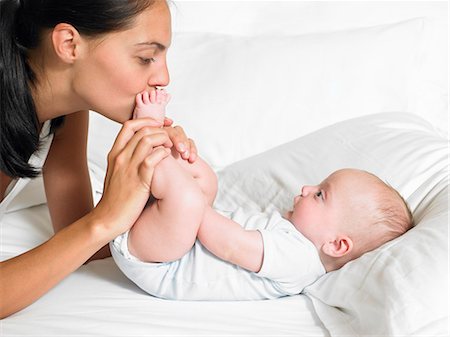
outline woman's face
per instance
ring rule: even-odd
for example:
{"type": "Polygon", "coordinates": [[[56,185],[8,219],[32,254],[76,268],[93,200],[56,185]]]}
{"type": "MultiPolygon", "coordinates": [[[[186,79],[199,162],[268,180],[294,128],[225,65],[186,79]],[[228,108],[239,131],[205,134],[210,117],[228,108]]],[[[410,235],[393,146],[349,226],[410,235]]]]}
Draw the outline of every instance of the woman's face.
{"type": "Polygon", "coordinates": [[[79,97],[84,100],[89,109],[96,111],[109,118],[118,122],[123,123],[131,118],[136,95],[145,90],[152,90],[158,86],[166,86],[169,82],[169,76],[166,61],[166,55],[171,39],[171,19],[169,9],[165,1],[158,0],[150,7],[139,14],[132,28],[124,31],[110,33],[97,39],[87,41],[87,50],[83,57],[76,63],[73,81],[73,88],[79,97]]]}

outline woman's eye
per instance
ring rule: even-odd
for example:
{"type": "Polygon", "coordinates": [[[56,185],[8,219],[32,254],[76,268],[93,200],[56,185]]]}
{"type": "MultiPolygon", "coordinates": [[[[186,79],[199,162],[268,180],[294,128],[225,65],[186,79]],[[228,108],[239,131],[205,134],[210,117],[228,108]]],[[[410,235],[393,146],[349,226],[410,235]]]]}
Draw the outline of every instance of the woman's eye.
{"type": "Polygon", "coordinates": [[[141,63],[145,65],[152,63],[154,63],[156,60],[153,58],[140,58],[141,63]]]}

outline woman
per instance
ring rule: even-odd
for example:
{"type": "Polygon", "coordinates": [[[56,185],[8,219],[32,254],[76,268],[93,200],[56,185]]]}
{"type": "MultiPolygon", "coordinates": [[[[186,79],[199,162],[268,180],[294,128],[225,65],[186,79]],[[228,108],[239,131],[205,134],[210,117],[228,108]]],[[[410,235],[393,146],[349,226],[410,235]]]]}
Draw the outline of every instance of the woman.
{"type": "Polygon", "coordinates": [[[55,235],[43,244],[17,257],[1,262],[0,314],[3,318],[29,305],[88,260],[110,256],[105,244],[131,227],[142,211],[150,194],[153,169],[174,144],[184,159],[193,162],[196,158],[196,147],[179,126],[172,129],[170,120],[166,121],[164,129],[150,127],[147,119],[131,120],[135,96],[142,91],[150,91],[168,84],[169,78],[166,63],[166,54],[171,38],[170,13],[166,2],[162,0],[77,0],[69,1],[1,0],[1,63],[0,67],[2,76],[1,115],[0,199],[4,204],[24,186],[28,179],[38,175],[41,161],[46,195],[55,235]],[[124,124],[109,154],[103,197],[94,209],[86,157],[88,109],[124,124]],[[38,151],[44,152],[40,162],[31,160],[38,151]]]}

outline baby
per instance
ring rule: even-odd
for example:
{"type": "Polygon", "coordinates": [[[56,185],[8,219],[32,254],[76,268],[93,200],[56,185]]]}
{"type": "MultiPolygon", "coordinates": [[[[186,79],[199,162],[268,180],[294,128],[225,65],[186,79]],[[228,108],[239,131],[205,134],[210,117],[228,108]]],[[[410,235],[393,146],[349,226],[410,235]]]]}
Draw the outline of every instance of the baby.
{"type": "MultiPolygon", "coordinates": [[[[146,208],[130,231],[121,235],[111,243],[111,251],[116,262],[122,271],[142,289],[155,296],[170,299],[199,300],[245,300],[268,299],[297,294],[324,274],[340,268],[350,261],[401,235],[412,227],[412,216],[405,202],[397,192],[372,174],[357,169],[344,169],[334,172],[318,185],[303,187],[294,199],[292,210],[283,216],[276,211],[270,214],[247,212],[240,208],[233,212],[221,213],[212,208],[217,186],[216,176],[207,164],[199,158],[195,163],[189,164],[179,158],[169,156],[156,167],[152,183],[152,191],[155,201],[146,208]]],[[[158,116],[159,126],[164,116],[164,109],[170,97],[163,90],[137,98],[135,118],[158,116]]]]}

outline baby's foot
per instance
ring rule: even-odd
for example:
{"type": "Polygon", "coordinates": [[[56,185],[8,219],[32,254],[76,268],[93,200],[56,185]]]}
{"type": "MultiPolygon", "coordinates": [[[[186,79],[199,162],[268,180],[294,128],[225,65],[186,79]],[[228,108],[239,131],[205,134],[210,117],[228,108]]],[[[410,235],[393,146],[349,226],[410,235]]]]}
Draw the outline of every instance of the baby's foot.
{"type": "Polygon", "coordinates": [[[141,93],[136,96],[136,105],[133,114],[133,119],[140,118],[151,118],[155,122],[155,126],[163,126],[164,122],[165,112],[165,108],[168,103],[170,99],[170,95],[163,89],[158,89],[150,92],[150,93],[146,91],[141,93]]]}

